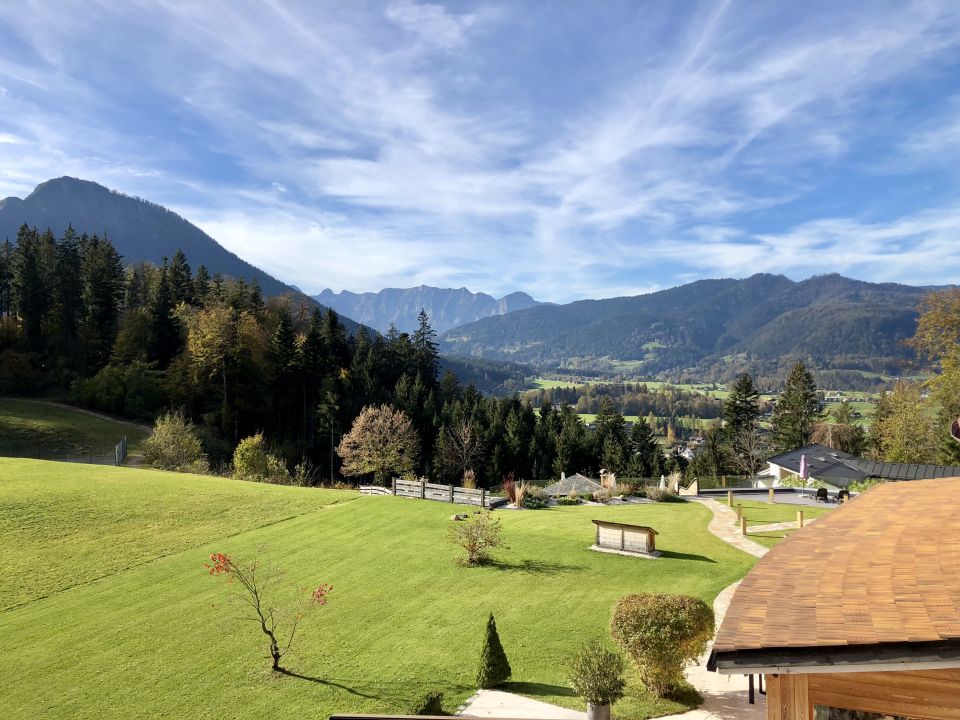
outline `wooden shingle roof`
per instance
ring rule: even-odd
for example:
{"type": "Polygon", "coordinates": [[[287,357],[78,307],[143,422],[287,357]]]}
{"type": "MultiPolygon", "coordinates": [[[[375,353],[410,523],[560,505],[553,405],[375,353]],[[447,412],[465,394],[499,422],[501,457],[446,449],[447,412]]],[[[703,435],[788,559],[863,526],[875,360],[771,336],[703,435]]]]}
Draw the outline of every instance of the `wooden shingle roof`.
{"type": "Polygon", "coordinates": [[[738,587],[714,643],[714,662],[760,651],[772,651],[782,659],[797,649],[816,650],[845,648],[870,657],[925,648],[952,652],[960,647],[960,516],[957,512],[960,477],[915,483],[889,483],[873,488],[850,503],[797,532],[762,558],[738,587]]]}

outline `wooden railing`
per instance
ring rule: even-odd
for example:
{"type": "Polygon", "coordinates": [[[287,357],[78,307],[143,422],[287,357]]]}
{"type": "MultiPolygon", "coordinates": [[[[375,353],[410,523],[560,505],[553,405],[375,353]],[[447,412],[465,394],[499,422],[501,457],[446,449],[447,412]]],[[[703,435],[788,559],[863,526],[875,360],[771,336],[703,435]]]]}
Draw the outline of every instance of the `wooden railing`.
{"type": "Polygon", "coordinates": [[[411,481],[394,478],[389,488],[376,486],[360,486],[360,493],[371,495],[394,495],[400,497],[414,498],[489,508],[496,507],[507,502],[505,497],[492,495],[487,489],[473,489],[457,486],[431,483],[424,481],[411,481]]]}

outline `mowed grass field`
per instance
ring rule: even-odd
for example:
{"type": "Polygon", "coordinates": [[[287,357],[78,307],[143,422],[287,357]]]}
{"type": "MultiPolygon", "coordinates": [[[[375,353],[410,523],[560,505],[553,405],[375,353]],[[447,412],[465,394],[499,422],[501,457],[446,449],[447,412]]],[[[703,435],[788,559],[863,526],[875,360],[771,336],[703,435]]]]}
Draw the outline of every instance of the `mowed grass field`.
{"type": "MultiPolygon", "coordinates": [[[[513,671],[513,683],[504,688],[570,707],[583,705],[566,687],[567,660],[583,641],[595,636],[607,637],[610,608],[621,595],[644,591],[691,593],[710,602],[719,591],[744,575],[754,561],[706,532],[710,511],[696,503],[497,512],[507,545],[486,568],[461,568],[444,536],[457,505],[389,497],[363,497],[351,492],[273,486],[139,469],[0,459],[0,574],[0,657],[2,718],[248,718],[325,717],[334,712],[403,712],[429,688],[441,689],[451,712],[472,693],[486,613],[494,612],[513,671]],[[202,564],[217,551],[248,558],[257,555],[283,565],[292,586],[334,585],[329,604],[312,612],[303,622],[301,638],[284,665],[300,677],[271,675],[258,628],[240,620],[225,578],[210,576],[202,564]],[[654,561],[591,552],[595,517],[653,525],[665,556],[654,561]]],[[[616,718],[641,718],[682,709],[678,703],[652,700],[633,684],[629,696],[613,708],[616,718]]]]}
{"type": "Polygon", "coordinates": [[[777,544],[790,535],[795,529],[787,529],[762,532],[750,532],[751,526],[759,526],[777,523],[790,522],[796,522],[797,510],[803,510],[805,521],[819,517],[835,509],[835,505],[812,506],[781,503],[770,504],[762,501],[747,501],[734,499],[734,509],[738,503],[743,505],[743,513],[747,520],[747,529],[749,538],[767,547],[771,547],[777,544]]]}
{"type": "Polygon", "coordinates": [[[0,398],[0,455],[12,455],[30,457],[56,457],[80,455],[90,452],[91,447],[95,453],[110,452],[114,446],[123,436],[127,436],[129,449],[133,451],[139,449],[140,444],[147,434],[145,430],[135,425],[99,417],[71,407],[29,399],[0,398]]]}

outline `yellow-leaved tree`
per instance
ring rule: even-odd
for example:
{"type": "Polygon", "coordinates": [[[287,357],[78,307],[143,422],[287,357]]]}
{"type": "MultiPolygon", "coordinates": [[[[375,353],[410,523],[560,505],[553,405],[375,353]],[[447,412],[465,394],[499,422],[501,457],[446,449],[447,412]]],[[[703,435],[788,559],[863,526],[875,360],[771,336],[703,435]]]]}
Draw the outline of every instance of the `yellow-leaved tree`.
{"type": "Polygon", "coordinates": [[[412,473],[419,455],[420,441],[416,430],[408,417],[400,410],[386,404],[378,406],[373,405],[364,407],[354,422],[350,432],[345,435],[336,450],[343,462],[342,473],[348,476],[373,475],[376,484],[384,485],[391,474],[408,475],[412,473]]]}

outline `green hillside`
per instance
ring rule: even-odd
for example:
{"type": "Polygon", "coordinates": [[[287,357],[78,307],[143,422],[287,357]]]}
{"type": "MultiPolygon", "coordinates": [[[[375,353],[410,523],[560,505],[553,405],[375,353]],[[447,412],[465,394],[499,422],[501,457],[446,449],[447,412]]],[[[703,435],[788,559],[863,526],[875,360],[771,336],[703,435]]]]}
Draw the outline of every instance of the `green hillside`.
{"type": "Polygon", "coordinates": [[[484,319],[451,330],[441,336],[441,349],[448,353],[534,364],[544,367],[583,368],[648,375],[698,369],[704,378],[709,370],[722,373],[735,356],[739,362],[725,374],[732,375],[745,361],[768,372],[785,358],[810,358],[816,368],[844,368],[890,372],[913,353],[901,342],[913,334],[918,302],[929,288],[863,282],[836,275],[816,276],[798,283],[782,276],[760,274],[744,279],[702,280],[646,295],[574,302],[566,305],[543,305],[484,319]]]}
{"type": "MultiPolygon", "coordinates": [[[[401,712],[430,687],[444,691],[450,711],[471,694],[485,614],[493,610],[515,674],[511,689],[574,708],[581,705],[565,688],[565,660],[584,639],[605,634],[612,604],[623,594],[644,590],[689,592],[708,600],[747,571],[753,560],[706,533],[709,510],[694,503],[500,513],[508,546],[491,567],[460,568],[444,539],[452,505],[333,491],[248,484],[237,481],[133,469],[0,459],[0,539],[6,549],[0,564],[4,580],[0,624],[5,718],[263,717],[325,717],[334,712],[401,712]],[[215,550],[247,558],[257,553],[283,565],[294,585],[333,584],[330,603],[304,620],[301,642],[285,664],[300,677],[270,675],[257,629],[238,620],[224,578],[211,577],[202,565],[215,550]],[[656,526],[665,556],[655,562],[589,552],[595,516],[656,526]]],[[[614,709],[618,718],[641,718],[681,709],[677,703],[648,700],[636,690],[614,709]]]]}
{"type": "Polygon", "coordinates": [[[136,451],[147,433],[145,429],[127,422],[110,420],[76,408],[47,402],[25,399],[0,398],[0,455],[49,458],[84,457],[92,453],[100,455],[112,453],[115,445],[124,436],[128,437],[130,451],[136,451]]]}

